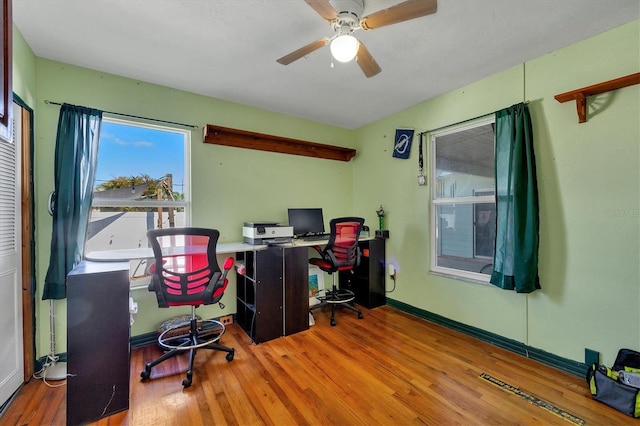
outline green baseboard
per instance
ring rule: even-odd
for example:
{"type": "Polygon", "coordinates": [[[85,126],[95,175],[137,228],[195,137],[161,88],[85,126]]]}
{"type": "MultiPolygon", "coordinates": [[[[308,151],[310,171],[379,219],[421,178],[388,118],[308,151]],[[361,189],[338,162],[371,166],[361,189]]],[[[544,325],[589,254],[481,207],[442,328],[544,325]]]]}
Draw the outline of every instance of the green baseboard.
{"type": "Polygon", "coordinates": [[[588,366],[585,364],[561,357],[527,345],[523,343],[471,326],[444,317],[387,297],[386,302],[387,305],[414,316],[424,319],[428,321],[468,335],[493,345],[553,367],[557,369],[580,377],[585,377],[588,366]]]}
{"type": "Polygon", "coordinates": [[[157,339],[160,334],[157,332],[151,332],[140,335],[134,336],[130,338],[130,346],[133,350],[133,348],[139,348],[150,344],[157,343],[157,339]]]}
{"type": "MultiPolygon", "coordinates": [[[[158,332],[150,332],[139,335],[130,337],[130,348],[138,348],[146,346],[150,344],[156,343],[158,338],[159,334],[158,332]]],[[[35,370],[36,372],[40,371],[47,361],[48,355],[41,357],[35,361],[35,370]]],[[[58,361],[63,362],[67,362],[67,352],[55,354],[58,356],[58,361]]],[[[236,321],[235,314],[232,315],[234,323],[236,321]]],[[[220,318],[218,317],[211,319],[220,320],[220,318]]]]}

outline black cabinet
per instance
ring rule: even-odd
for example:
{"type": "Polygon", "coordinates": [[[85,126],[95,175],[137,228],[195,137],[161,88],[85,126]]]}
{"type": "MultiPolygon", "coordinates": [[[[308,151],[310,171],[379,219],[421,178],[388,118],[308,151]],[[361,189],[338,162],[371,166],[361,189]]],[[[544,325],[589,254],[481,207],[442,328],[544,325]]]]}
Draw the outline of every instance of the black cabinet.
{"type": "Polygon", "coordinates": [[[236,261],[245,265],[245,275],[237,274],[237,302],[236,321],[256,344],[286,335],[293,334],[308,328],[308,265],[307,248],[286,248],[274,246],[260,251],[239,252],[236,261]]]}
{"type": "Polygon", "coordinates": [[[282,312],[283,292],[282,281],[283,271],[282,250],[269,248],[268,250],[243,252],[237,254],[237,261],[244,264],[246,271],[244,275],[237,274],[237,308],[236,321],[256,344],[282,336],[283,318],[282,312]]]}
{"type": "Polygon", "coordinates": [[[359,242],[359,246],[362,253],[360,265],[351,272],[348,271],[339,273],[339,279],[340,287],[351,290],[355,293],[354,303],[370,309],[386,304],[385,284],[385,238],[376,238],[359,242]]]}
{"type": "Polygon", "coordinates": [[[130,336],[129,293],[129,262],[94,262],[82,261],[67,277],[67,425],[85,424],[129,408],[130,336]]]}

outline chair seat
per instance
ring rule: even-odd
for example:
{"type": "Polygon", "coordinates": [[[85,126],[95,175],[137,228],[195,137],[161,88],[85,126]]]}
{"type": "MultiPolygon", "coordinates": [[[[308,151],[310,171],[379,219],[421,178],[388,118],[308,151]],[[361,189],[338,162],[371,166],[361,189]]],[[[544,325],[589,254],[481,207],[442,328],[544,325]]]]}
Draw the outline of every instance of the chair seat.
{"type": "Polygon", "coordinates": [[[332,263],[326,260],[318,258],[312,258],[308,260],[310,264],[317,266],[322,270],[326,272],[330,271],[333,267],[332,263]]]}
{"type": "Polygon", "coordinates": [[[338,271],[347,271],[353,269],[353,265],[337,267],[329,261],[323,259],[315,258],[309,259],[309,263],[318,267],[325,272],[332,273],[337,270],[338,271]]]}

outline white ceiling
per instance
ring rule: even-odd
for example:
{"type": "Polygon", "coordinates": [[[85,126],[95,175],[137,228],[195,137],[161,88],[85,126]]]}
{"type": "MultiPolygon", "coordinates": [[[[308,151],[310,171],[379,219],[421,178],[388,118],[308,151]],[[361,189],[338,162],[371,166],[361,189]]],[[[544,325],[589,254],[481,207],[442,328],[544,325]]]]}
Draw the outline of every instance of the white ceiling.
{"type": "MultiPolygon", "coordinates": [[[[325,47],[287,66],[276,63],[276,59],[311,42],[334,33],[329,25],[303,0],[13,0],[13,20],[37,56],[148,82],[279,112],[350,129],[356,128],[508,68],[639,18],[640,0],[439,0],[436,14],[373,30],[356,32],[382,69],[382,73],[367,79],[356,63],[336,63],[332,69],[329,48],[325,47]]],[[[403,0],[365,0],[365,15],[391,6],[403,0]]]]}

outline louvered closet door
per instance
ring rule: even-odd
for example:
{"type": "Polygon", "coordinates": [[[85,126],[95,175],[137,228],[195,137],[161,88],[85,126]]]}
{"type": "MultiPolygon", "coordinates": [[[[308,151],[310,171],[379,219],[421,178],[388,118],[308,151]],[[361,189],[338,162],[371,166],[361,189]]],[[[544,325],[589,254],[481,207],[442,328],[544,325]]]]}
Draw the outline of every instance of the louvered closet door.
{"type": "MultiPolygon", "coordinates": [[[[20,191],[20,147],[15,141],[21,141],[21,135],[14,133],[13,140],[9,141],[0,138],[0,325],[0,405],[4,404],[22,383],[24,374],[23,357],[21,278],[21,250],[20,231],[21,205],[19,197],[20,191]]],[[[14,119],[20,122],[20,108],[15,108],[14,119]]],[[[15,130],[21,131],[19,126],[13,126],[15,130]]]]}

